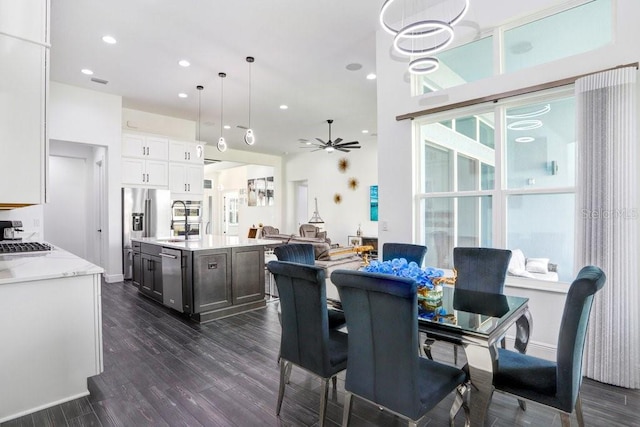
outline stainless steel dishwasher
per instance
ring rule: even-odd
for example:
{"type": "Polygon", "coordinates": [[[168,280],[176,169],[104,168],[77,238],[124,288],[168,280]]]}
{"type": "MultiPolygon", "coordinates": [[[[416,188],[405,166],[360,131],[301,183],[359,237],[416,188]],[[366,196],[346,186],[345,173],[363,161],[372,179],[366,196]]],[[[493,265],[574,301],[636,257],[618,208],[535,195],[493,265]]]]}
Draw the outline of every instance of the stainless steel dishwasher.
{"type": "Polygon", "coordinates": [[[180,312],[183,312],[183,294],[182,271],[182,255],[180,250],[163,247],[160,254],[162,261],[163,304],[180,312]]]}

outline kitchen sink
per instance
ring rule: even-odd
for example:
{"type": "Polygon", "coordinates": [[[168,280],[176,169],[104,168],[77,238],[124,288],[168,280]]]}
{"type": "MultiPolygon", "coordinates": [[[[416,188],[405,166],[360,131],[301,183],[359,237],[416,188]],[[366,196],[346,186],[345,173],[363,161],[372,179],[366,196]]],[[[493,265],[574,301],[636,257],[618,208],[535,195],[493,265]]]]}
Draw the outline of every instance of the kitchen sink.
{"type": "Polygon", "coordinates": [[[179,242],[193,242],[201,240],[199,239],[192,239],[186,240],[183,238],[170,238],[166,239],[158,239],[159,242],[166,242],[170,243],[179,242]]]}

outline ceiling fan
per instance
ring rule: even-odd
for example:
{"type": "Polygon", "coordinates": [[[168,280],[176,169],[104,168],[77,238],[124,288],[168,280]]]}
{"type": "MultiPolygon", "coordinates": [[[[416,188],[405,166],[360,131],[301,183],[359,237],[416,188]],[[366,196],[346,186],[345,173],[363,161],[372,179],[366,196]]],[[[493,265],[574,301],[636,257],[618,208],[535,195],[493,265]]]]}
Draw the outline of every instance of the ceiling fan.
{"type": "Polygon", "coordinates": [[[320,143],[315,143],[305,142],[309,148],[316,148],[314,151],[324,150],[329,153],[335,150],[344,152],[348,152],[352,149],[357,149],[361,148],[358,141],[343,142],[342,138],[338,138],[334,141],[331,140],[331,125],[334,121],[332,119],[328,119],[327,122],[329,125],[329,138],[326,142],[319,138],[315,139],[320,143]]]}

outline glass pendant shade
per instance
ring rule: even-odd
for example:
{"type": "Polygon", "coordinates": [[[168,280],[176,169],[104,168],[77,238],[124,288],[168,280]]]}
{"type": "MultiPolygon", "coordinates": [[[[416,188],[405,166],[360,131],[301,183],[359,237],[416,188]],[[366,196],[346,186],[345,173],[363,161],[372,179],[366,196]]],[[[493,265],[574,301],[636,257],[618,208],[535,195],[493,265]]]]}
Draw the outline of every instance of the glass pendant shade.
{"type": "Polygon", "coordinates": [[[217,144],[217,148],[220,152],[224,152],[227,148],[227,144],[223,135],[223,101],[224,97],[223,84],[224,78],[226,77],[226,73],[221,72],[218,74],[221,79],[221,92],[220,115],[220,137],[217,144]]]}
{"type": "Polygon", "coordinates": [[[252,130],[253,129],[247,129],[247,130],[244,136],[244,140],[247,145],[254,145],[255,141],[255,136],[252,130]]]}
{"type": "Polygon", "coordinates": [[[249,56],[245,58],[249,66],[249,125],[244,136],[244,140],[247,145],[251,146],[255,144],[256,140],[255,136],[251,127],[251,68],[251,64],[255,61],[255,57],[249,56]]]}
{"type": "Polygon", "coordinates": [[[220,137],[217,143],[217,149],[221,152],[225,152],[227,149],[227,144],[224,138],[225,137],[220,137]]]}

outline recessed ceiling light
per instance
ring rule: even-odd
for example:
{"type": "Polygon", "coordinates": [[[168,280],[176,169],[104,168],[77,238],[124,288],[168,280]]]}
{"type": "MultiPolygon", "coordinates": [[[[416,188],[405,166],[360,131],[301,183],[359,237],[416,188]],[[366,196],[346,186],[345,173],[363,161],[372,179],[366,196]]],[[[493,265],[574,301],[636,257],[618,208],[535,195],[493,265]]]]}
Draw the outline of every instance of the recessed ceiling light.
{"type": "Polygon", "coordinates": [[[376,74],[372,73],[369,74],[365,77],[370,80],[373,80],[377,78],[376,74]]]}
{"type": "Polygon", "coordinates": [[[361,69],[362,67],[362,65],[358,63],[351,63],[346,66],[346,68],[347,70],[352,71],[356,71],[361,69]]]}
{"type": "Polygon", "coordinates": [[[230,125],[224,125],[224,127],[223,125],[224,129],[230,129],[230,125]]]}
{"type": "Polygon", "coordinates": [[[190,66],[190,62],[184,59],[183,59],[179,61],[178,60],[178,64],[183,67],[188,67],[190,66]]]}
{"type": "Polygon", "coordinates": [[[365,129],[366,130],[362,130],[363,135],[364,134],[368,134],[369,132],[369,131],[365,129]]]}
{"type": "Polygon", "coordinates": [[[105,43],[110,44],[116,44],[117,42],[117,41],[114,37],[109,35],[106,35],[102,37],[102,39],[105,43]]]}
{"type": "Polygon", "coordinates": [[[82,69],[81,72],[86,75],[93,75],[93,71],[89,69],[82,69]]]}
{"type": "Polygon", "coordinates": [[[287,105],[281,104],[279,108],[282,110],[287,110],[289,107],[287,105]]]}
{"type": "Polygon", "coordinates": [[[180,93],[178,94],[179,98],[186,98],[189,96],[185,93],[180,93]]]}

